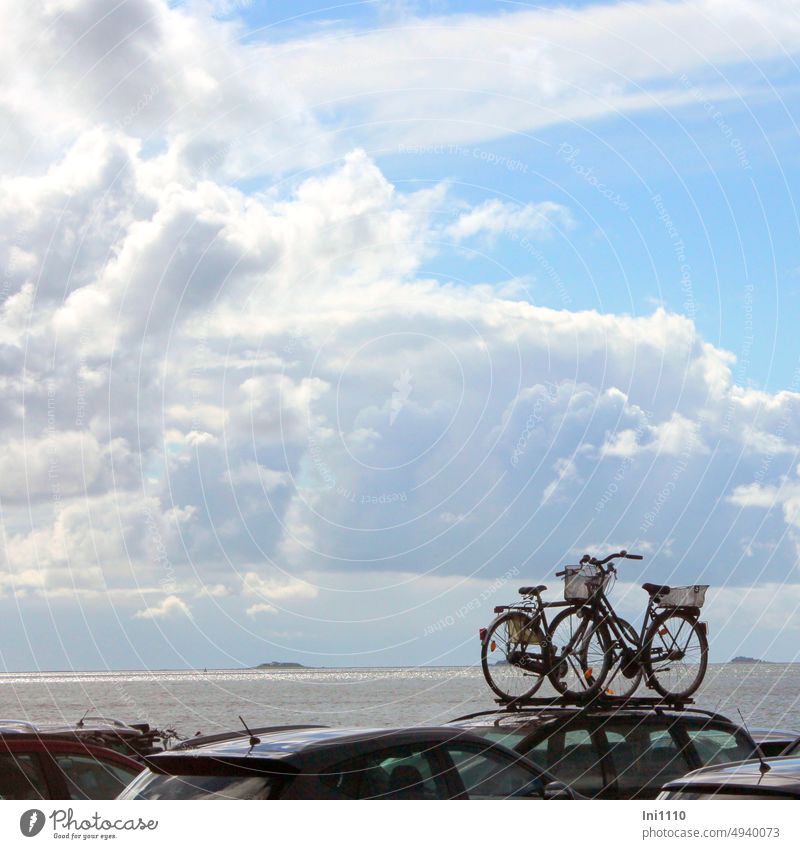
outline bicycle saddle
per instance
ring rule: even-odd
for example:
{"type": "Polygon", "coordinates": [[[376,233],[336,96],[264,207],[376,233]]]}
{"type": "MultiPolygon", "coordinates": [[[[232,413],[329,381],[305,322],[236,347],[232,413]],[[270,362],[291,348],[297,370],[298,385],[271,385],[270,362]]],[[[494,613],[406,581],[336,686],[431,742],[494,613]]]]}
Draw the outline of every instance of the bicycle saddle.
{"type": "Polygon", "coordinates": [[[543,585],[533,587],[533,586],[519,587],[519,593],[524,596],[540,593],[547,590],[547,586],[543,585]]]}
{"type": "Polygon", "coordinates": [[[669,593],[671,591],[671,587],[664,585],[657,585],[649,583],[642,584],[643,589],[648,592],[651,596],[656,595],[661,595],[669,593]]]}

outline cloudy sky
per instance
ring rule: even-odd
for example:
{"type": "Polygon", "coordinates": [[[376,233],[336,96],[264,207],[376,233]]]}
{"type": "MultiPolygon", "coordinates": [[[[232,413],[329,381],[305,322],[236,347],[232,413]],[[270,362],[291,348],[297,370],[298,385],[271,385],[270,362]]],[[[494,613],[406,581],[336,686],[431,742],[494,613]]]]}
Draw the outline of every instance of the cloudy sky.
{"type": "Polygon", "coordinates": [[[237,666],[277,659],[327,666],[472,663],[478,659],[477,631],[522,583],[541,581],[560,591],[552,572],[582,554],[626,547],[647,557],[623,567],[615,593],[621,611],[636,620],[645,603],[640,581],[708,583],[713,661],[741,654],[792,661],[800,644],[800,344],[800,246],[797,211],[800,14],[791,2],[407,2],[352,3],[50,0],[28,5],[2,0],[0,142],[0,669],[237,666]]]}

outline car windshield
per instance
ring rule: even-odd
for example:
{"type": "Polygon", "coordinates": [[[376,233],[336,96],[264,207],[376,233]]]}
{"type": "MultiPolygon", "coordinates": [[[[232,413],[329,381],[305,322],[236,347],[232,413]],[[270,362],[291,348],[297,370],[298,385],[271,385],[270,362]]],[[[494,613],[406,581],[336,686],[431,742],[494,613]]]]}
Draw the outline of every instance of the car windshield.
{"type": "Polygon", "coordinates": [[[267,775],[231,775],[227,776],[215,775],[167,775],[157,774],[147,771],[126,788],[118,798],[132,800],[191,799],[210,799],[214,800],[235,799],[268,799],[275,795],[280,779],[267,775]]]}

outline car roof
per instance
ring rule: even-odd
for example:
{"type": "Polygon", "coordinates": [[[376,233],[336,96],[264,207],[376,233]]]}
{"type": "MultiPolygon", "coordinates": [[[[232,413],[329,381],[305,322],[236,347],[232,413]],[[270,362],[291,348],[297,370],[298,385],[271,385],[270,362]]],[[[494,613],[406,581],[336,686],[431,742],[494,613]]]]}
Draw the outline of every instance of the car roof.
{"type": "Polygon", "coordinates": [[[313,724],[299,724],[295,725],[272,726],[249,728],[243,728],[203,735],[197,735],[179,742],[172,747],[171,751],[191,749],[212,744],[216,744],[243,738],[248,739],[252,736],[262,737],[267,734],[274,734],[284,732],[294,732],[302,730],[327,728],[328,726],[313,724]]]}
{"type": "Polygon", "coordinates": [[[433,743],[455,740],[475,742],[486,748],[487,741],[460,728],[449,726],[437,727],[388,728],[306,728],[280,731],[256,736],[257,742],[252,746],[247,736],[159,753],[146,758],[147,763],[157,767],[166,765],[170,760],[211,758],[216,759],[263,759],[289,761],[309,753],[324,750],[335,745],[369,743],[393,745],[409,742],[429,741],[433,743]]]}
{"type": "Polygon", "coordinates": [[[766,727],[749,727],[750,734],[756,742],[786,742],[787,744],[796,741],[800,736],[800,732],[794,730],[770,728],[766,727]]]}
{"type": "Polygon", "coordinates": [[[766,789],[800,791],[800,756],[786,756],[755,760],[740,761],[722,766],[708,766],[691,772],[682,778],[674,780],[665,785],[665,790],[675,790],[714,786],[718,788],[766,789]],[[762,763],[769,766],[769,770],[762,773],[762,763]]]}

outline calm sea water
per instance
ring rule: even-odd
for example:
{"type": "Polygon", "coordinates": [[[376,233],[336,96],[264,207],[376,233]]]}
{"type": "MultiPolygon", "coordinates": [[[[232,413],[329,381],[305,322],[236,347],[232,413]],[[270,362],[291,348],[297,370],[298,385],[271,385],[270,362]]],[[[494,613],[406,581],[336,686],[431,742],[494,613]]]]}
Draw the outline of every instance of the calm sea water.
{"type": "MultiPolygon", "coordinates": [[[[437,724],[468,712],[495,707],[479,668],[378,668],[262,671],[243,670],[66,673],[24,673],[0,675],[0,717],[33,721],[76,721],[87,711],[128,721],[147,721],[160,728],[172,727],[187,736],[237,726],[239,713],[252,725],[302,723],[344,726],[371,726],[437,724]]],[[[696,696],[697,706],[718,711],[737,719],[737,707],[750,725],[800,729],[800,664],[711,664],[702,688],[696,696]]]]}

